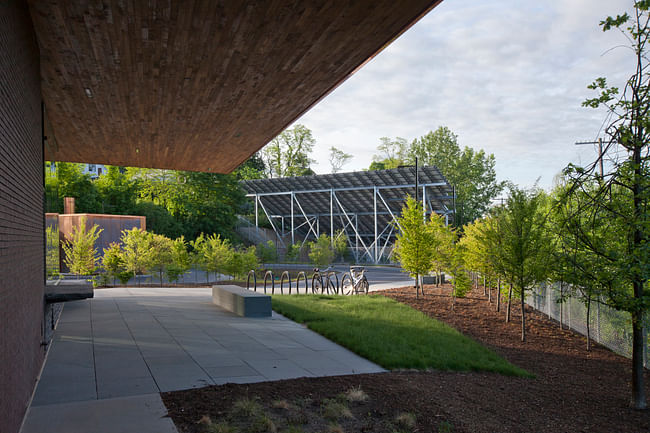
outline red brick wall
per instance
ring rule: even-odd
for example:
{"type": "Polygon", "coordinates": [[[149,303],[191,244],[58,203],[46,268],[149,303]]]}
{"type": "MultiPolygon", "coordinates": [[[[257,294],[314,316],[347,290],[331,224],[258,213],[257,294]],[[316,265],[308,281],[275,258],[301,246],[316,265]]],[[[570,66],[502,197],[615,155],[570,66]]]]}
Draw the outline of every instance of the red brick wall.
{"type": "Polygon", "coordinates": [[[43,160],[41,138],[41,106],[39,60],[38,48],[26,2],[18,0],[0,0],[0,433],[13,433],[18,432],[45,353],[40,345],[42,338],[44,269],[44,257],[43,160]]]}

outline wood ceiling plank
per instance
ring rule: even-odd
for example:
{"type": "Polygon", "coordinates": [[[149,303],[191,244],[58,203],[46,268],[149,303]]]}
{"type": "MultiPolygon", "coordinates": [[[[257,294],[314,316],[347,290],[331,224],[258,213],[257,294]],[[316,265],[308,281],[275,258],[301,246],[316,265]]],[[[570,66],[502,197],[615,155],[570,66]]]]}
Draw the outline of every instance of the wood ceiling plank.
{"type": "Polygon", "coordinates": [[[54,0],[46,2],[30,0],[31,13],[41,49],[42,93],[58,146],[48,149],[46,158],[56,160],[220,172],[231,171],[331,91],[359,67],[437,3],[431,0],[375,1],[342,0],[299,2],[284,0],[271,0],[257,4],[232,0],[193,0],[184,2],[123,0],[54,0]]]}

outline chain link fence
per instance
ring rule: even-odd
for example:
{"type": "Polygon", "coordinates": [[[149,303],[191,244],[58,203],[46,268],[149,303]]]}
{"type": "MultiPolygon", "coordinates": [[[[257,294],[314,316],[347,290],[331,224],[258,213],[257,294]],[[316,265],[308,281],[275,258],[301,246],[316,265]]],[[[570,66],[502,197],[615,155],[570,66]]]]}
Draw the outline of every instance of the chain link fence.
{"type": "MultiPolygon", "coordinates": [[[[631,317],[629,313],[616,310],[592,299],[590,310],[589,319],[590,335],[593,340],[617,353],[630,358],[632,357],[632,332],[631,317]]],[[[566,326],[583,335],[587,336],[587,309],[586,302],[579,298],[568,296],[564,302],[559,302],[560,296],[560,283],[541,283],[531,294],[527,296],[526,303],[551,318],[561,322],[566,326]]],[[[648,369],[648,352],[650,348],[650,327],[646,316],[644,331],[644,365],[648,369]]],[[[568,291],[566,285],[564,290],[565,298],[568,291]]]]}

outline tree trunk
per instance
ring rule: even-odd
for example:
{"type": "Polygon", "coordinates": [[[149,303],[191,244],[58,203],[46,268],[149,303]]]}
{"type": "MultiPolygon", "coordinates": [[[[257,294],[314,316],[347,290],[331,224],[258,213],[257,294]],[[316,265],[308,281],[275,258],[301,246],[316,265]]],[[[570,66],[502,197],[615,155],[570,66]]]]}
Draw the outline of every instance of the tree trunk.
{"type": "Polygon", "coordinates": [[[512,288],[512,284],[509,285],[508,299],[507,306],[506,319],[506,323],[510,323],[511,308],[512,288]]]}
{"type": "Polygon", "coordinates": [[[633,339],[632,370],[632,405],[634,409],[646,409],[647,405],[646,400],[644,378],[643,353],[644,343],[642,321],[642,313],[638,312],[632,313],[633,339]]]}
{"type": "Polygon", "coordinates": [[[498,278],[497,287],[497,304],[496,311],[499,312],[500,312],[501,294],[501,282],[500,278],[498,278]]]}
{"type": "Polygon", "coordinates": [[[418,279],[418,275],[416,272],[415,277],[415,283],[416,295],[416,299],[419,299],[419,292],[418,279]]]}
{"type": "Polygon", "coordinates": [[[586,320],[587,342],[587,351],[589,352],[591,349],[590,328],[590,320],[591,300],[591,296],[587,296],[587,305],[586,320]]]}
{"type": "Polygon", "coordinates": [[[159,272],[160,287],[164,286],[163,285],[162,276],[163,273],[162,268],[159,272]]]}
{"type": "Polygon", "coordinates": [[[483,276],[483,282],[484,296],[486,296],[487,295],[486,280],[485,276],[483,276]]]}
{"type": "Polygon", "coordinates": [[[492,282],[491,280],[488,280],[488,302],[491,303],[492,301],[492,282]]]}
{"type": "Polygon", "coordinates": [[[560,281],[560,298],[561,302],[559,302],[560,314],[560,318],[559,322],[560,326],[560,329],[563,329],[563,306],[564,302],[563,295],[563,285],[564,285],[563,281],[560,281]]]}
{"type": "Polygon", "coordinates": [[[525,293],[522,287],[521,294],[521,321],[522,329],[521,342],[525,342],[526,333],[525,324],[525,293]]]}

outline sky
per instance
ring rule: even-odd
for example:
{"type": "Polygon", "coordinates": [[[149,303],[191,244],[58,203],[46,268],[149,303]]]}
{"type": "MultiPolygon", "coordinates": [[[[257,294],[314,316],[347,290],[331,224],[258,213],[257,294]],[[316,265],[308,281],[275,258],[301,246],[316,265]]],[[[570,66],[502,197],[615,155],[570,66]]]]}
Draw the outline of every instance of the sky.
{"type": "Polygon", "coordinates": [[[596,159],[597,151],[594,145],[575,146],[575,141],[596,140],[607,112],[581,107],[581,102],[595,94],[586,88],[595,78],[604,76],[613,84],[622,84],[633,71],[634,63],[630,50],[620,47],[627,41],[619,31],[603,32],[598,24],[603,18],[631,9],[632,0],[495,0],[491,1],[445,0],[318,104],[296,121],[312,130],[316,145],[312,156],[317,162],[312,166],[317,173],[330,173],[329,149],[332,145],[354,156],[342,171],[360,170],[369,167],[381,136],[406,138],[409,142],[444,124],[457,134],[460,147],[467,146],[495,154],[497,179],[510,181],[528,188],[538,182],[539,187],[550,188],[556,175],[570,162],[586,164],[596,159]]]}

